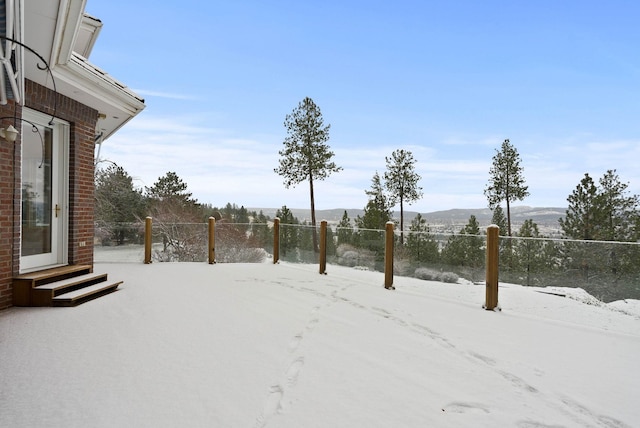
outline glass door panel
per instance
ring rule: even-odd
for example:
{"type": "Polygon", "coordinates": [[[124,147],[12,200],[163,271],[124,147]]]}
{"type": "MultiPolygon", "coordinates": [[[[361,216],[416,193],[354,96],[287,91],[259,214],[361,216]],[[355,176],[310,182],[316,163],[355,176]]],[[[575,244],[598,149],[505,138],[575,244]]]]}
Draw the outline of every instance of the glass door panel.
{"type": "Polygon", "coordinates": [[[37,133],[30,127],[25,126],[23,135],[22,180],[22,237],[21,256],[28,256],[51,253],[52,249],[52,220],[53,214],[52,207],[53,203],[52,192],[52,130],[48,128],[39,128],[37,133]]]}
{"type": "Polygon", "coordinates": [[[68,173],[67,162],[69,126],[64,122],[56,119],[50,125],[51,117],[25,108],[23,112],[24,118],[21,133],[21,174],[22,210],[20,272],[31,271],[66,263],[67,259],[67,199],[68,173]]]}

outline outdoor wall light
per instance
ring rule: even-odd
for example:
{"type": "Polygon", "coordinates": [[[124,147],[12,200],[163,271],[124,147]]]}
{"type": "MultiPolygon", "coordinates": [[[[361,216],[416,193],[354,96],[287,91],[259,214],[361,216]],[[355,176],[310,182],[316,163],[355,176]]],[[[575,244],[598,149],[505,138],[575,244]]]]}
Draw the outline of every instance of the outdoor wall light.
{"type": "Polygon", "coordinates": [[[17,129],[12,125],[10,125],[6,128],[0,128],[0,137],[5,139],[10,142],[15,142],[19,133],[17,129]]]}

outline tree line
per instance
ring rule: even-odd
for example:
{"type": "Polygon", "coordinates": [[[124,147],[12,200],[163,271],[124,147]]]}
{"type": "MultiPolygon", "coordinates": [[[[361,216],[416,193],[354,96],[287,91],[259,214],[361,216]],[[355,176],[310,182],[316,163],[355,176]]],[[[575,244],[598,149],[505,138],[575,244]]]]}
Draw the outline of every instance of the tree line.
{"type": "MultiPolygon", "coordinates": [[[[627,194],[628,184],[622,183],[615,170],[609,170],[602,178],[598,187],[587,173],[576,189],[567,199],[569,204],[565,219],[558,220],[566,238],[631,241],[639,239],[638,214],[638,196],[627,194]]],[[[320,108],[307,96],[285,119],[287,134],[278,167],[273,170],[284,178],[284,184],[286,188],[308,181],[310,188],[311,222],[315,227],[315,194],[314,183],[342,170],[333,160],[334,154],[328,145],[330,125],[325,125],[320,108]]],[[[418,201],[423,195],[419,182],[421,178],[415,171],[416,160],[410,150],[400,149],[393,152],[390,157],[385,157],[387,169],[382,178],[377,171],[373,176],[371,189],[365,191],[369,197],[363,217],[355,220],[358,227],[383,229],[386,222],[391,220],[391,209],[398,204],[400,208],[400,244],[404,244],[404,204],[418,201]]],[[[529,194],[519,153],[509,139],[505,139],[493,157],[489,173],[489,179],[484,191],[489,207],[501,223],[503,214],[501,203],[506,205],[506,220],[501,228],[503,235],[512,236],[511,223],[511,203],[525,199],[529,194]]]]}
{"type": "MultiPolygon", "coordinates": [[[[404,207],[422,198],[421,176],[416,172],[416,160],[410,150],[398,149],[385,157],[386,169],[382,175],[376,170],[366,191],[367,201],[362,214],[349,220],[346,211],[332,238],[329,250],[339,253],[348,245],[377,252],[383,241],[379,236],[388,221],[394,221],[393,207],[400,206],[398,247],[410,260],[443,263],[474,268],[482,264],[482,233],[474,215],[458,234],[445,239],[435,239],[424,219],[419,214],[406,229],[404,223],[404,207]]],[[[121,244],[136,235],[135,231],[116,225],[137,222],[149,215],[162,227],[166,228],[164,242],[167,247],[186,248],[188,239],[174,240],[171,236],[169,224],[203,224],[210,215],[227,224],[266,224],[271,220],[261,212],[248,212],[244,207],[229,203],[224,208],[199,203],[175,172],[168,172],[151,186],[140,189],[135,188],[131,176],[119,166],[113,164],[96,172],[96,212],[97,234],[116,244],[121,244]]],[[[500,234],[505,238],[501,254],[502,272],[521,272],[524,265],[529,278],[539,266],[551,267],[573,263],[571,269],[590,270],[583,256],[567,252],[568,245],[564,245],[564,253],[552,245],[536,240],[545,238],[533,220],[526,220],[517,232],[512,231],[511,204],[529,196],[520,155],[509,139],[505,139],[493,156],[484,193],[493,215],[492,222],[500,227],[500,234]],[[511,237],[534,238],[525,244],[513,241],[511,237]]],[[[341,171],[328,144],[330,125],[325,124],[319,108],[308,96],[285,119],[284,125],[287,132],[278,167],[273,170],[282,177],[285,188],[305,182],[309,184],[311,224],[301,224],[284,205],[277,214],[282,224],[289,225],[281,241],[285,253],[299,247],[314,254],[318,249],[315,212],[315,183],[341,171]]],[[[629,194],[628,187],[613,169],[607,171],[597,182],[587,173],[567,199],[568,205],[565,216],[558,221],[564,238],[577,240],[639,242],[640,238],[639,196],[629,194]]],[[[616,272],[630,270],[625,267],[636,260],[615,251],[605,258],[616,272]]],[[[239,238],[245,236],[263,242],[266,249],[269,231],[237,233],[239,238]]]]}
{"type": "MultiPolygon", "coordinates": [[[[543,239],[536,224],[529,218],[515,235],[529,240],[512,241],[511,203],[525,199],[529,194],[519,153],[509,139],[505,139],[493,157],[484,194],[493,213],[493,223],[499,225],[501,235],[506,236],[501,250],[502,272],[514,272],[516,282],[523,282],[522,273],[526,269],[526,281],[529,285],[534,270],[555,269],[578,273],[588,282],[592,271],[601,276],[613,275],[613,282],[618,281],[620,271],[634,272],[640,271],[640,260],[635,255],[636,247],[622,251],[610,250],[606,255],[579,253],[580,245],[556,245],[543,239]],[[502,207],[503,202],[506,207],[506,217],[502,207]]],[[[457,260],[455,264],[473,266],[481,263],[482,243],[477,237],[482,234],[473,215],[457,236],[452,236],[445,245],[435,243],[429,236],[427,224],[418,216],[409,228],[411,233],[405,248],[404,205],[422,198],[422,189],[418,184],[420,177],[415,171],[415,160],[409,151],[396,149],[390,158],[386,156],[387,170],[382,178],[376,171],[372,179],[371,189],[365,191],[368,197],[363,215],[356,218],[357,238],[366,240],[364,230],[382,230],[387,222],[392,220],[392,209],[398,202],[400,206],[400,233],[399,248],[415,259],[423,258],[457,260]]],[[[640,242],[640,217],[637,195],[629,195],[628,185],[621,181],[615,170],[608,170],[597,184],[587,173],[569,197],[565,218],[558,219],[564,238],[591,241],[609,241],[640,242]]],[[[318,106],[307,96],[284,122],[288,133],[284,150],[280,151],[280,167],[274,171],[284,177],[286,187],[309,180],[312,218],[312,223],[315,227],[313,180],[326,178],[330,174],[342,170],[332,160],[334,155],[327,144],[329,125],[325,126],[318,106]]],[[[350,220],[344,216],[340,225],[348,231],[350,220]]]]}

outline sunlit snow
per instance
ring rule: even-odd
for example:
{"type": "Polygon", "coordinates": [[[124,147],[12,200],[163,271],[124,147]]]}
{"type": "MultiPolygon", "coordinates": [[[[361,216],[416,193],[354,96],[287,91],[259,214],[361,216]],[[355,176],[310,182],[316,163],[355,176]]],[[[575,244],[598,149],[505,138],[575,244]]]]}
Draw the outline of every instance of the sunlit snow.
{"type": "Polygon", "coordinates": [[[395,292],[383,289],[384,274],[329,265],[327,275],[319,275],[317,265],[170,263],[139,264],[97,263],[95,271],[107,271],[110,279],[125,280],[117,292],[74,308],[12,308],[0,313],[0,427],[536,427],[640,427],[640,369],[640,308],[636,300],[602,304],[579,290],[530,288],[502,283],[499,290],[500,311],[483,311],[485,286],[469,284],[445,284],[395,276],[395,292]]]}

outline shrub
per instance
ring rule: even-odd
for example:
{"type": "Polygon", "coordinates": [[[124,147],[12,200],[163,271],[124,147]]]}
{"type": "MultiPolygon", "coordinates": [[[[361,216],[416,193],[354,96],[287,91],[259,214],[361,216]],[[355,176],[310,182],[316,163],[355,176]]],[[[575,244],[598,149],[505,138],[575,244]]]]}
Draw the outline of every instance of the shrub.
{"type": "Polygon", "coordinates": [[[426,280],[437,281],[439,277],[440,273],[440,272],[428,268],[424,268],[420,267],[422,268],[417,268],[414,273],[414,276],[419,279],[426,280]]]}
{"type": "Polygon", "coordinates": [[[371,251],[364,249],[360,249],[348,244],[341,244],[336,248],[337,262],[338,264],[343,266],[354,267],[358,266],[365,267],[370,270],[375,270],[375,259],[374,255],[371,251]]]}
{"type": "Polygon", "coordinates": [[[458,279],[459,279],[458,275],[452,272],[443,272],[437,271],[433,269],[425,268],[421,267],[416,269],[414,273],[415,277],[423,280],[438,281],[448,283],[457,283],[458,279]]]}
{"type": "Polygon", "coordinates": [[[458,275],[452,272],[442,272],[440,277],[440,281],[447,283],[457,283],[459,278],[458,275]]]}

